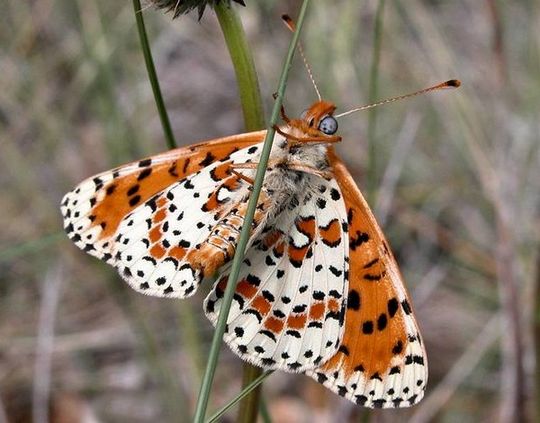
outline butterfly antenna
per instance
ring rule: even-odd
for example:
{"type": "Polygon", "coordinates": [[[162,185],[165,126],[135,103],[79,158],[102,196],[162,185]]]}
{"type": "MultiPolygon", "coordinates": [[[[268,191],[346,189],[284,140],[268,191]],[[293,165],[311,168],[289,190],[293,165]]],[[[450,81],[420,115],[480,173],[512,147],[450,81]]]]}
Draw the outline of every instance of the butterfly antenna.
{"type": "MultiPolygon", "coordinates": [[[[318,87],[316,83],[310,66],[305,55],[303,47],[300,41],[298,47],[300,54],[302,58],[310,79],[313,85],[319,100],[322,100],[318,87]]],[[[287,27],[293,32],[295,33],[296,27],[294,22],[287,14],[282,15],[282,19],[287,27]]]]}
{"type": "Polygon", "coordinates": [[[444,89],[455,88],[460,87],[461,83],[458,79],[452,79],[424,89],[411,93],[387,99],[370,104],[362,106],[334,116],[336,118],[342,117],[356,112],[369,109],[385,104],[416,96],[421,94],[444,89]]]}

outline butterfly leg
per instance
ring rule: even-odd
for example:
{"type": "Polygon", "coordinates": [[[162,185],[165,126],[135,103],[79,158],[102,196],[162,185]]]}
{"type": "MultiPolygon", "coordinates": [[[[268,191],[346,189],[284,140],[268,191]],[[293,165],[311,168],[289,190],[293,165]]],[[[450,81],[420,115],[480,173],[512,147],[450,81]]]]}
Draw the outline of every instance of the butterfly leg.
{"type": "Polygon", "coordinates": [[[327,180],[331,180],[334,176],[332,172],[328,171],[322,171],[316,168],[297,162],[287,162],[287,168],[289,169],[298,171],[315,175],[327,180]]]}
{"type": "MultiPolygon", "coordinates": [[[[267,170],[271,170],[274,168],[279,166],[290,170],[294,170],[315,175],[327,180],[332,178],[333,174],[328,171],[322,171],[318,169],[304,164],[300,162],[295,162],[291,161],[285,162],[270,161],[268,164],[267,170]]],[[[237,163],[231,166],[233,168],[232,172],[248,182],[253,186],[254,180],[240,173],[235,171],[234,168],[239,169],[256,169],[259,163],[250,162],[248,163],[237,163]]]]}
{"type": "Polygon", "coordinates": [[[251,185],[254,185],[254,179],[251,178],[237,171],[233,168],[231,169],[231,173],[237,176],[237,177],[251,185]]]}
{"type": "MultiPolygon", "coordinates": [[[[232,165],[231,166],[231,173],[235,175],[242,180],[246,182],[253,187],[254,183],[254,179],[247,176],[236,170],[237,169],[249,169],[254,170],[258,167],[258,163],[248,162],[245,163],[236,163],[232,165]]],[[[270,165],[267,169],[271,170],[271,166],[270,165]]]]}

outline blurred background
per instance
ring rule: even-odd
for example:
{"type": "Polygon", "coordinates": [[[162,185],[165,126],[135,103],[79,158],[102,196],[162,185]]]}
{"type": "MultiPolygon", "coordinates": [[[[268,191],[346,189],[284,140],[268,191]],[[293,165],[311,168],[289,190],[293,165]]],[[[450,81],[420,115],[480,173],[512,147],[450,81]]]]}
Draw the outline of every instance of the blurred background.
{"type": "MultiPolygon", "coordinates": [[[[343,142],[338,148],[361,187],[365,188],[368,136],[376,143],[378,190],[373,206],[395,252],[410,290],[428,351],[430,379],[425,399],[413,409],[366,411],[340,398],[307,377],[276,372],[264,383],[263,396],[273,422],[427,422],[540,421],[540,373],[535,365],[540,357],[540,258],[540,3],[535,1],[457,0],[394,0],[383,3],[380,38],[374,37],[378,0],[312,1],[302,39],[323,96],[337,104],[340,112],[368,102],[370,96],[381,98],[407,93],[453,77],[463,80],[461,89],[431,94],[378,108],[376,114],[358,113],[339,121],[343,142]],[[380,42],[379,70],[372,71],[374,46],[380,42]],[[371,89],[374,75],[379,83],[376,93],[371,89]]],[[[145,297],[132,291],[111,268],[78,250],[63,234],[59,210],[60,197],[82,179],[113,166],[167,149],[144,65],[131,2],[47,0],[6,1],[0,19],[0,422],[187,422],[194,406],[213,331],[200,306],[209,286],[187,301],[173,301],[145,297]]],[[[181,145],[244,131],[233,69],[215,16],[210,8],[199,23],[196,12],[176,19],[145,4],[144,14],[161,85],[176,137],[181,145]]],[[[282,13],[296,14],[301,2],[281,0],[246,0],[246,8],[234,4],[242,19],[254,56],[268,115],[290,35],[279,19],[282,13]]],[[[214,410],[240,391],[241,362],[223,347],[209,409],[214,410]]],[[[284,103],[290,116],[299,115],[316,97],[300,59],[296,58],[284,103]]]]}

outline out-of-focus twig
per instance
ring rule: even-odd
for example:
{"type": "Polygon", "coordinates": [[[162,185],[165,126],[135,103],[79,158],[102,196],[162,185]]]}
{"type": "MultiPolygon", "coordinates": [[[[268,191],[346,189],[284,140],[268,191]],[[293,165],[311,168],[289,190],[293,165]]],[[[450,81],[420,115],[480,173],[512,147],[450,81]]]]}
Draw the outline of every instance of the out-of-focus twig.
{"type": "Polygon", "coordinates": [[[495,314],[484,327],[475,340],[456,362],[440,383],[430,393],[428,390],[428,397],[423,400],[422,404],[411,417],[409,422],[414,423],[418,423],[431,422],[435,416],[448,401],[455,392],[459,386],[475,368],[485,354],[498,338],[500,331],[501,318],[499,314],[495,314]]]}
{"type": "Polygon", "coordinates": [[[500,397],[501,395],[500,421],[507,422],[521,422],[525,421],[526,400],[525,395],[525,375],[523,362],[524,350],[523,328],[518,281],[515,262],[516,258],[514,253],[515,249],[510,229],[508,225],[509,221],[502,216],[503,212],[500,208],[497,212],[496,222],[498,237],[496,252],[497,257],[496,264],[497,276],[505,326],[505,334],[502,338],[503,360],[500,397]]]}
{"type": "Polygon", "coordinates": [[[437,238],[437,245],[444,250],[452,253],[454,258],[471,268],[477,269],[491,277],[495,276],[495,260],[487,253],[470,242],[459,237],[456,233],[436,222],[426,214],[408,207],[404,205],[396,199],[395,201],[399,211],[400,223],[412,227],[421,234],[425,234],[428,237],[432,237],[434,231],[437,238]]]}
{"type": "Polygon", "coordinates": [[[384,227],[389,214],[396,186],[403,168],[405,160],[408,155],[408,153],[414,142],[415,138],[421,119],[419,115],[415,113],[409,113],[406,117],[402,128],[397,138],[389,161],[384,173],[381,183],[379,187],[375,209],[379,224],[384,227]]]}
{"type": "Polygon", "coordinates": [[[435,265],[429,270],[415,288],[413,294],[414,302],[418,308],[420,306],[427,301],[433,292],[435,292],[447,275],[448,271],[440,265],[435,265]]]}
{"type": "Polygon", "coordinates": [[[499,82],[503,84],[508,80],[507,63],[506,57],[504,49],[503,26],[502,20],[497,0],[486,0],[492,22],[492,46],[495,58],[499,82]]]}
{"type": "MultiPolygon", "coordinates": [[[[380,57],[382,45],[383,19],[384,14],[385,0],[378,0],[377,7],[375,14],[372,60],[370,69],[369,90],[369,103],[373,103],[377,100],[378,92],[379,68],[380,57]]],[[[378,183],[377,179],[378,175],[378,154],[376,146],[376,134],[377,108],[368,111],[368,128],[367,132],[368,146],[368,154],[369,158],[367,176],[367,195],[369,203],[374,204],[376,196],[376,188],[378,183]]]]}
{"type": "Polygon", "coordinates": [[[534,319],[534,328],[535,362],[536,377],[535,384],[535,395],[534,402],[536,406],[535,413],[536,421],[540,421],[540,251],[537,255],[536,266],[536,281],[534,307],[533,313],[534,319]]]}
{"type": "Polygon", "coordinates": [[[2,401],[0,397],[0,423],[8,423],[7,415],[2,401]]]}
{"type": "MultiPolygon", "coordinates": [[[[71,354],[91,349],[99,350],[113,348],[120,346],[127,346],[132,347],[135,342],[135,337],[129,326],[125,324],[115,324],[105,328],[78,332],[70,334],[64,334],[55,336],[55,341],[53,347],[53,355],[71,354]]],[[[37,341],[35,337],[13,337],[10,339],[0,339],[0,350],[7,351],[8,354],[19,355],[32,354],[37,341]]]]}
{"type": "Polygon", "coordinates": [[[55,264],[48,271],[43,281],[41,303],[38,325],[38,335],[36,347],[36,352],[34,364],[34,380],[32,398],[32,417],[34,422],[39,423],[45,423],[49,421],[48,411],[49,407],[51,376],[51,366],[54,338],[55,317],[57,311],[61,288],[63,280],[63,274],[62,269],[59,264],[55,264]]]}

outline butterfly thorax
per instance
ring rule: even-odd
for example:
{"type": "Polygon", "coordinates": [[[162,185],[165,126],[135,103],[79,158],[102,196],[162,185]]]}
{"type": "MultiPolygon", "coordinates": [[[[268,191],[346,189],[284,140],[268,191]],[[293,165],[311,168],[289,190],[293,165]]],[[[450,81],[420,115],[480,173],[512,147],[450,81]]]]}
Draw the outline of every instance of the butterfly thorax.
{"type": "Polygon", "coordinates": [[[264,191],[270,193],[277,208],[282,209],[291,201],[295,202],[298,194],[316,190],[317,180],[324,175],[328,175],[329,166],[327,157],[329,144],[342,140],[339,136],[323,132],[319,127],[324,119],[331,117],[336,108],[332,102],[318,101],[303,113],[301,118],[292,120],[284,116],[286,124],[278,128],[271,153],[263,187],[264,191]]]}

